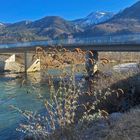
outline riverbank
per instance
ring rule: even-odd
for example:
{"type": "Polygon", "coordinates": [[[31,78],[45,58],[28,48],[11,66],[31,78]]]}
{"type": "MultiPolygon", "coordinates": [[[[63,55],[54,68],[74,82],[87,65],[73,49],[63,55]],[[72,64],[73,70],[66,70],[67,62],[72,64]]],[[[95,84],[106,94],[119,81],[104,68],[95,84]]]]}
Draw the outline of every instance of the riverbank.
{"type": "MultiPolygon", "coordinates": [[[[62,131],[65,133],[60,133],[60,131],[56,132],[53,136],[52,134],[51,140],[62,140],[63,138],[66,140],[108,140],[129,140],[127,139],[134,140],[139,140],[140,134],[140,121],[139,117],[140,113],[140,106],[133,108],[128,111],[124,113],[113,113],[109,115],[107,119],[102,118],[104,117],[95,118],[95,116],[90,115],[87,117],[80,120],[76,127],[69,129],[66,128],[62,131]]],[[[44,140],[46,139],[41,139],[44,140]]]]}
{"type": "MultiPolygon", "coordinates": [[[[115,121],[111,122],[110,117],[115,114],[117,114],[117,117],[122,116],[124,112],[128,112],[134,107],[140,105],[140,97],[139,95],[140,91],[139,87],[140,83],[139,79],[140,79],[139,71],[133,71],[121,73],[120,71],[113,71],[113,67],[117,62],[109,64],[99,63],[99,70],[95,75],[94,79],[85,77],[81,71],[85,72],[84,66],[78,68],[68,63],[64,63],[65,67],[59,64],[61,68],[57,67],[53,67],[55,63],[52,63],[52,67],[48,67],[41,73],[29,73],[28,76],[32,79],[30,82],[25,80],[24,76],[13,79],[13,78],[7,80],[8,84],[3,83],[4,88],[0,90],[4,90],[3,95],[7,94],[8,100],[2,97],[1,98],[2,108],[2,112],[5,108],[5,113],[10,113],[8,106],[14,105],[23,111],[21,114],[33,108],[33,111],[40,113],[40,110],[47,111],[37,115],[39,121],[28,120],[31,117],[32,113],[27,112],[27,119],[25,124],[30,121],[29,127],[31,128],[31,132],[33,130],[37,131],[40,137],[36,140],[43,140],[40,135],[45,132],[43,123],[48,125],[45,125],[45,129],[48,133],[48,126],[51,128],[52,132],[50,136],[52,140],[62,140],[62,136],[68,140],[84,140],[88,138],[92,140],[93,136],[97,139],[101,137],[108,138],[107,135],[111,130],[112,126],[115,130],[117,125],[115,121]],[[41,118],[46,118],[50,119],[55,122],[58,116],[57,125],[63,126],[58,129],[54,129],[52,125],[41,118]],[[49,103],[52,104],[54,103],[55,108],[57,104],[60,111],[53,111],[49,103]],[[67,113],[68,117],[62,117],[62,113],[66,111],[67,113]],[[67,69],[71,72],[69,72],[65,69],[68,65],[72,67],[67,69]],[[76,71],[80,73],[81,77],[77,77],[76,71]],[[65,107],[62,107],[64,102],[65,100],[67,103],[65,107]],[[13,87],[14,89],[13,94],[17,96],[12,96],[11,94],[13,87]],[[37,79],[45,79],[42,83],[37,79]],[[64,74],[64,76],[60,76],[60,72],[64,74]],[[51,114],[55,119],[49,117],[51,114]],[[72,106],[76,103],[79,106],[72,106]],[[45,112],[46,116],[42,116],[45,112]],[[33,128],[30,125],[33,123],[33,128]],[[55,73],[56,77],[53,75],[55,73]],[[66,94],[61,94],[64,92],[66,94]],[[67,110],[62,110],[65,108],[67,110]],[[38,75],[36,78],[36,74],[38,75]],[[39,106],[39,110],[37,109],[39,106]],[[41,120],[45,122],[40,121],[41,120]]],[[[55,56],[50,56],[51,62],[55,59],[63,64],[61,57],[57,55],[55,56]]],[[[17,124],[24,123],[25,121],[20,121],[20,115],[14,110],[11,111],[18,116],[19,123],[16,123],[17,128],[21,127],[17,124]]],[[[8,126],[5,130],[0,132],[4,136],[6,129],[9,131],[8,126]]],[[[75,64],[78,66],[80,66],[82,62],[75,64]]],[[[120,118],[117,118],[117,122],[118,122],[120,118]]],[[[32,133],[26,133],[27,135],[32,133]]],[[[25,127],[26,125],[21,126],[25,127]]]]}
{"type": "MultiPolygon", "coordinates": [[[[64,69],[64,67],[66,67],[72,64],[72,63],[76,65],[83,64],[85,63],[85,53],[87,53],[83,51],[79,52],[77,50],[73,52],[67,51],[65,49],[65,53],[64,50],[61,52],[60,52],[54,49],[55,50],[49,50],[48,52],[44,52],[42,49],[42,52],[36,53],[38,52],[30,53],[28,55],[28,63],[27,68],[28,70],[31,66],[33,67],[32,71],[33,72],[40,70],[55,69],[64,69]],[[39,57],[40,59],[40,63],[41,64],[32,66],[33,64],[39,57]],[[34,67],[39,67],[41,67],[37,69],[37,68],[34,69],[34,67]]],[[[126,52],[123,53],[119,52],[111,52],[107,53],[104,52],[100,53],[99,54],[99,63],[100,63],[102,58],[105,58],[109,60],[109,65],[102,66],[100,65],[99,68],[104,69],[107,67],[123,63],[128,63],[132,62],[135,63],[139,63],[140,54],[135,52],[136,53],[126,52]]],[[[9,62],[5,62],[13,55],[11,54],[0,54],[0,72],[15,72],[17,73],[24,72],[24,55],[22,54],[15,54],[17,55],[12,57],[15,57],[14,60],[10,60],[9,62]]]]}
{"type": "MultiPolygon", "coordinates": [[[[61,139],[70,140],[87,140],[85,139],[92,140],[114,140],[119,139],[123,140],[134,139],[138,140],[139,136],[140,128],[139,118],[140,112],[140,87],[139,89],[140,82],[139,77],[140,77],[139,73],[134,73],[130,75],[128,74],[124,75],[124,74],[115,75],[115,74],[110,77],[106,77],[103,73],[99,73],[96,78],[97,83],[92,82],[93,86],[90,92],[80,94],[79,99],[79,105],[82,104],[82,106],[77,108],[76,114],[76,119],[74,123],[65,126],[61,128],[56,129],[50,136],[49,134],[49,139],[54,140],[63,140],[61,139]],[[97,104],[93,106],[93,103],[97,103],[97,104]]],[[[29,140],[35,139],[40,140],[45,140],[46,138],[41,136],[33,138],[32,136],[24,139],[29,140]]]]}

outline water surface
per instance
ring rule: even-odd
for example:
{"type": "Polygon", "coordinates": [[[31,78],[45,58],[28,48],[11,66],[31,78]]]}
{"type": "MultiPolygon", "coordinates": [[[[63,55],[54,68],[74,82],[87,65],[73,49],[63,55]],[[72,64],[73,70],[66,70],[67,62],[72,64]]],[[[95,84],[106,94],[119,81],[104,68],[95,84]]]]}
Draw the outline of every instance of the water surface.
{"type": "Polygon", "coordinates": [[[0,140],[15,140],[22,135],[18,131],[17,133],[16,128],[20,125],[18,124],[24,121],[24,119],[20,113],[10,107],[12,105],[18,107],[23,110],[39,111],[40,110],[44,107],[42,102],[40,99],[40,95],[41,97],[45,97],[47,98],[49,91],[48,93],[48,89],[47,84],[39,83],[31,83],[23,84],[23,79],[19,78],[16,78],[15,74],[14,76],[10,74],[11,75],[6,75],[0,76],[0,140]]]}
{"type": "MultiPolygon", "coordinates": [[[[19,124],[25,121],[25,118],[17,111],[12,108],[11,109],[11,105],[18,107],[22,110],[36,111],[40,111],[44,109],[44,105],[42,101],[42,98],[49,99],[49,94],[48,81],[48,77],[44,77],[41,73],[38,73],[34,74],[28,75],[28,82],[25,82],[24,77],[24,76],[14,74],[10,74],[0,75],[0,140],[16,140],[24,136],[23,135],[22,133],[16,131],[16,128],[18,128],[19,124]]],[[[57,77],[60,73],[60,71],[51,70],[49,74],[57,77]]],[[[82,75],[81,74],[80,74],[76,76],[77,78],[82,75]]],[[[54,78],[57,85],[57,78],[54,78]]]]}

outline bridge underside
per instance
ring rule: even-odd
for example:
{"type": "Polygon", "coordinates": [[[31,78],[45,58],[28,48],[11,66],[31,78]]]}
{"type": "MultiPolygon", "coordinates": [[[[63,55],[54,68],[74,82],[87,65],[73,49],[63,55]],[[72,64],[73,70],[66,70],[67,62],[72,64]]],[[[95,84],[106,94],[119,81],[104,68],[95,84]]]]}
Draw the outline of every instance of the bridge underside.
{"type": "MultiPolygon", "coordinates": [[[[94,68],[96,65],[97,60],[98,62],[98,52],[139,52],[140,50],[140,45],[136,44],[113,44],[101,45],[103,44],[95,45],[82,45],[78,44],[76,45],[61,45],[62,47],[70,50],[74,50],[75,48],[79,48],[83,50],[90,51],[88,50],[93,51],[93,56],[87,52],[86,57],[86,66],[87,72],[89,76],[93,76],[94,74],[94,68]],[[91,63],[92,61],[92,60],[96,63],[91,63]]],[[[18,47],[6,48],[0,49],[0,53],[8,53],[13,54],[20,53],[24,53],[24,64],[25,72],[27,73],[28,66],[27,66],[29,59],[28,61],[27,53],[30,53],[35,52],[35,48],[38,46],[25,46],[27,47],[18,47]]],[[[45,50],[47,51],[49,48],[54,47],[50,45],[46,46],[47,45],[41,45],[38,47],[42,47],[45,50]]],[[[33,69],[32,67],[29,69],[33,69]]]]}
{"type": "MultiPolygon", "coordinates": [[[[79,48],[83,50],[91,50],[103,52],[110,52],[108,51],[113,52],[139,52],[140,50],[140,44],[113,44],[101,45],[103,44],[97,45],[82,45],[79,44],[75,45],[62,45],[63,48],[68,48],[66,49],[74,50],[75,48],[79,48]]],[[[20,47],[4,48],[0,48],[0,53],[20,53],[24,52],[28,51],[26,52],[30,52],[34,51],[37,46],[28,46],[24,47],[20,47]]],[[[47,49],[54,46],[49,45],[47,46],[41,45],[38,47],[42,47],[45,50],[49,50],[47,49]]]]}

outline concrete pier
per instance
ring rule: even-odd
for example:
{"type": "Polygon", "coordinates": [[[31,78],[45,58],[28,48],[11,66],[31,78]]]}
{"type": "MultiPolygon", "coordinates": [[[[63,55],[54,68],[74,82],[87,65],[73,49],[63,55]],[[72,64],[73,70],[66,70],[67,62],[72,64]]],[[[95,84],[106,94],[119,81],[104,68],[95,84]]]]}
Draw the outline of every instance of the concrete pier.
{"type": "Polygon", "coordinates": [[[27,75],[27,51],[25,51],[24,54],[24,70],[26,77],[27,75]]]}

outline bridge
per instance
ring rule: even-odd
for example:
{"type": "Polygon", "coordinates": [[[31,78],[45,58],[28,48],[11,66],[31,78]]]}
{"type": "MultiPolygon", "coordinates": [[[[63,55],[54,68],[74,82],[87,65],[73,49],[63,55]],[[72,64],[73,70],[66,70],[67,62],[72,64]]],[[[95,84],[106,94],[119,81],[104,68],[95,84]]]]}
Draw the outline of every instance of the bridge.
{"type": "Polygon", "coordinates": [[[13,52],[17,53],[25,51],[32,51],[36,46],[40,46],[46,48],[46,49],[51,46],[55,46],[60,45],[66,48],[70,49],[79,48],[86,50],[105,51],[140,51],[140,34],[133,34],[135,35],[130,35],[112,36],[103,36],[99,37],[81,38],[62,39],[58,40],[43,41],[25,42],[21,42],[10,44],[0,44],[0,52],[3,53],[13,52]]]}
{"type": "MultiPolygon", "coordinates": [[[[88,53],[88,58],[95,59],[93,60],[98,60],[98,53],[96,52],[103,51],[118,51],[123,52],[121,51],[132,52],[139,52],[140,50],[140,34],[130,34],[132,35],[110,36],[93,37],[87,38],[73,38],[57,40],[43,41],[25,42],[21,43],[21,42],[10,44],[0,44],[0,53],[24,53],[25,63],[25,72],[27,68],[26,62],[27,64],[27,53],[35,50],[35,47],[39,46],[44,48],[46,51],[49,47],[61,45],[62,47],[73,50],[73,49],[78,48],[80,48],[84,50],[94,50],[95,56],[90,56],[88,53]]],[[[88,67],[94,67],[89,64],[88,63],[88,67]]]]}

